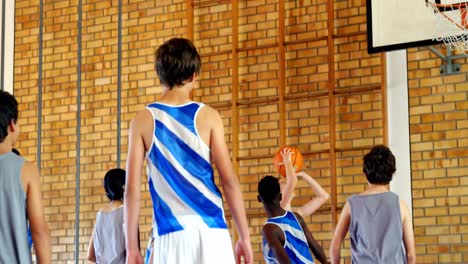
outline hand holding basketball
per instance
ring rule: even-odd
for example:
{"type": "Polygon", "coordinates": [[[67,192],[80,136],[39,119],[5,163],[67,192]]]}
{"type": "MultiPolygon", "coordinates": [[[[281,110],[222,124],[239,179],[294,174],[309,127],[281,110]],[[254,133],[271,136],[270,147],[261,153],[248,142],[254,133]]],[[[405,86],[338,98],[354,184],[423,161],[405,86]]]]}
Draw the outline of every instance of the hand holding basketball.
{"type": "Polygon", "coordinates": [[[282,158],[282,162],[280,162],[280,165],[285,165],[289,163],[291,163],[291,158],[293,153],[291,149],[286,147],[281,150],[280,149],[280,154],[282,158]]]}
{"type": "Polygon", "coordinates": [[[291,162],[295,172],[297,172],[301,171],[303,164],[303,157],[301,153],[297,148],[289,146],[285,146],[285,147],[280,148],[277,152],[274,158],[274,165],[277,171],[284,177],[286,177],[286,172],[285,163],[287,162],[291,162]]]}

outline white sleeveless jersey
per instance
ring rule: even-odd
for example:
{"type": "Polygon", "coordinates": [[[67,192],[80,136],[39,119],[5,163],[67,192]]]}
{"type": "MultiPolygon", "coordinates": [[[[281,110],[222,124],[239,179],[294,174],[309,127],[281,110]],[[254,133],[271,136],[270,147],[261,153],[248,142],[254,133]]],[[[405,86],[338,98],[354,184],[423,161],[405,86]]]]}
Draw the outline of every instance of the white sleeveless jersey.
{"type": "Polygon", "coordinates": [[[153,204],[154,222],[153,220],[154,236],[160,236],[187,229],[204,229],[208,228],[227,229],[221,194],[214,182],[214,178],[209,147],[198,134],[195,122],[197,114],[204,104],[196,102],[191,102],[178,106],[174,106],[161,103],[153,103],[146,107],[152,113],[154,120],[154,129],[152,145],[146,156],[149,188],[153,204]]]}

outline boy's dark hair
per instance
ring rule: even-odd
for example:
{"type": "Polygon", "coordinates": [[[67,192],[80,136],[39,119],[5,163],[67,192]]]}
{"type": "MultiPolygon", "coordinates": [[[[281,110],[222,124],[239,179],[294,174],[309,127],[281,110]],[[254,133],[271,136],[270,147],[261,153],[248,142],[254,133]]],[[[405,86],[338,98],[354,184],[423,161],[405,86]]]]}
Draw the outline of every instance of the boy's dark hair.
{"type": "Polygon", "coordinates": [[[393,174],[396,170],[396,165],[395,158],[389,148],[383,145],[378,145],[373,147],[370,152],[366,154],[363,158],[363,171],[365,174],[369,183],[376,184],[388,184],[392,179],[393,174]]]}
{"type": "Polygon", "coordinates": [[[171,89],[177,86],[183,85],[187,80],[191,81],[194,73],[199,73],[201,66],[201,59],[194,45],[190,40],[182,38],[172,38],[158,48],[155,53],[155,68],[161,83],[171,89]]]}
{"type": "Polygon", "coordinates": [[[0,91],[0,143],[2,143],[8,134],[8,126],[12,120],[16,124],[18,117],[18,103],[16,99],[12,95],[5,91],[0,91]]]}
{"type": "Polygon", "coordinates": [[[104,182],[103,182],[106,195],[110,200],[121,200],[123,199],[124,191],[123,187],[125,184],[126,177],[126,173],[125,170],[118,168],[114,168],[116,169],[112,169],[107,172],[104,178],[104,182]]]}
{"type": "Polygon", "coordinates": [[[259,183],[258,184],[258,192],[260,197],[264,203],[271,204],[275,199],[279,197],[280,193],[280,187],[279,182],[277,178],[270,175],[268,175],[261,179],[259,183]]]}

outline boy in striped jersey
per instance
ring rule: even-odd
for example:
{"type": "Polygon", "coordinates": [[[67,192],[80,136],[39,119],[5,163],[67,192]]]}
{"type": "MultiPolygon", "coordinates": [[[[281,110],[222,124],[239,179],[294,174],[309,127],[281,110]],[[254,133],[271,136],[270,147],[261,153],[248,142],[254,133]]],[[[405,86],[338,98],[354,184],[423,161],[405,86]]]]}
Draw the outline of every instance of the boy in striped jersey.
{"type": "Polygon", "coordinates": [[[281,197],[280,186],[277,178],[270,176],[266,176],[258,183],[258,200],[263,203],[264,208],[267,215],[268,219],[262,230],[263,242],[263,254],[267,264],[283,264],[287,263],[302,264],[309,264],[314,263],[310,249],[316,258],[322,263],[327,263],[326,255],[323,250],[313,237],[303,219],[299,214],[284,210],[280,205],[281,197]]]}
{"type": "Polygon", "coordinates": [[[239,240],[236,245],[237,263],[243,257],[245,263],[252,263],[253,256],[244,205],[239,183],[234,171],[225,139],[223,123],[218,111],[199,102],[192,101],[190,94],[195,85],[201,66],[200,57],[192,42],[186,39],[175,38],[168,41],[158,48],[155,55],[155,67],[162,86],[162,96],[159,101],[150,104],[136,115],[130,126],[125,201],[125,221],[127,256],[127,263],[144,263],[138,247],[137,229],[140,204],[141,179],[143,163],[146,159],[147,166],[149,189],[153,203],[153,228],[154,244],[152,248],[153,263],[204,263],[235,263],[230,236],[225,218],[221,193],[215,183],[212,162],[216,165],[226,200],[239,233],[239,240]]]}

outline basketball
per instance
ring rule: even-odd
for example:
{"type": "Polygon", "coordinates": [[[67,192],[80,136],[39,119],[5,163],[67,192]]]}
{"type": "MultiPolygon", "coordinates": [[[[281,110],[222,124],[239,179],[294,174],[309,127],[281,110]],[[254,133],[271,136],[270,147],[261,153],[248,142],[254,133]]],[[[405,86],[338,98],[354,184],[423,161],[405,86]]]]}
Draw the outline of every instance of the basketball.
{"type": "Polygon", "coordinates": [[[291,161],[295,170],[295,172],[300,172],[303,166],[303,158],[302,154],[297,148],[290,146],[286,146],[281,148],[276,152],[274,159],[274,165],[276,170],[284,177],[286,177],[286,170],[284,165],[279,163],[282,163],[283,159],[281,155],[281,151],[285,148],[289,148],[292,152],[291,157],[291,161]]]}

